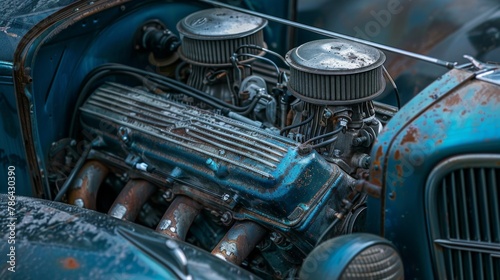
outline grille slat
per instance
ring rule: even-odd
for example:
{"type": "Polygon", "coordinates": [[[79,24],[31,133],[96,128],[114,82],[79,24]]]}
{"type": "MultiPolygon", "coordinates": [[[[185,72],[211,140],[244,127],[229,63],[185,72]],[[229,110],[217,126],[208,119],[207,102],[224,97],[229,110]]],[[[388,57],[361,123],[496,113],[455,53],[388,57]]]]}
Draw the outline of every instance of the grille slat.
{"type": "MultiPolygon", "coordinates": [[[[500,243],[500,208],[495,206],[497,206],[500,204],[499,201],[499,192],[497,188],[493,188],[488,196],[491,202],[489,212],[492,213],[492,219],[490,220],[493,228],[492,235],[492,240],[496,243],[500,243]]],[[[498,186],[497,181],[494,170],[488,170],[489,175],[488,178],[489,183],[488,184],[492,186],[498,186]]]]}
{"type": "Polygon", "coordinates": [[[464,256],[465,262],[464,262],[465,264],[463,268],[463,277],[465,277],[465,279],[473,279],[473,273],[472,275],[473,269],[473,260],[472,255],[473,253],[469,251],[462,251],[462,253],[464,256]]]}
{"type": "Polygon", "coordinates": [[[453,218],[454,223],[455,233],[453,236],[450,237],[454,238],[460,238],[460,231],[459,224],[460,226],[458,215],[458,210],[457,201],[458,203],[457,194],[455,188],[454,177],[451,177],[452,182],[451,183],[452,201],[451,201],[453,208],[451,215],[454,219],[453,218]]]}
{"type": "Polygon", "coordinates": [[[480,255],[483,264],[485,268],[482,274],[482,279],[488,278],[488,275],[493,275],[491,259],[488,257],[484,255],[480,255]]]}
{"type": "MultiPolygon", "coordinates": [[[[461,205],[459,205],[460,210],[460,214],[459,214],[463,223],[461,223],[461,230],[462,234],[458,238],[463,239],[470,240],[470,236],[469,232],[470,228],[468,216],[468,209],[469,209],[467,201],[467,193],[465,187],[465,183],[463,174],[463,170],[458,171],[460,172],[454,174],[457,178],[458,176],[459,183],[458,187],[460,188],[459,194],[460,198],[460,201],[461,205]]],[[[456,184],[455,187],[457,187],[456,184]]]]}
{"type": "MultiPolygon", "coordinates": [[[[473,206],[471,209],[472,214],[471,217],[472,217],[473,229],[472,227],[473,234],[470,234],[473,236],[472,240],[480,240],[482,235],[481,233],[480,218],[479,212],[481,211],[480,205],[478,203],[478,192],[481,191],[476,188],[478,188],[476,184],[474,173],[474,170],[470,169],[467,172],[468,176],[467,180],[470,187],[471,195],[470,199],[473,206]]],[[[461,170],[462,174],[464,173],[463,169],[462,171],[461,170]]]]}
{"type": "MultiPolygon", "coordinates": [[[[490,209],[488,195],[484,188],[480,188],[480,195],[482,203],[480,209],[480,214],[479,216],[481,220],[481,226],[482,236],[481,234],[482,239],[489,242],[493,241],[491,237],[490,218],[490,214],[488,209],[490,209]]],[[[487,185],[485,170],[482,167],[480,170],[480,181],[481,181],[480,185],[487,185]]],[[[497,225],[499,221],[497,219],[497,225]]],[[[494,224],[496,223],[491,223],[494,224]]]]}
{"type": "Polygon", "coordinates": [[[500,202],[498,181],[500,177],[500,155],[474,155],[455,157],[435,168],[429,177],[427,195],[427,201],[429,209],[430,229],[439,278],[448,279],[500,279],[500,202]]]}
{"type": "MultiPolygon", "coordinates": [[[[451,251],[452,250],[444,250],[446,256],[446,260],[445,261],[449,263],[453,263],[453,255],[451,251]]],[[[447,266],[446,269],[447,275],[449,275],[451,279],[455,279],[454,272],[451,266],[447,266]]]]}
{"type": "Polygon", "coordinates": [[[474,253],[472,256],[474,266],[472,272],[474,273],[473,278],[474,279],[484,279],[484,275],[482,269],[483,265],[482,255],[479,253],[474,253]]]}

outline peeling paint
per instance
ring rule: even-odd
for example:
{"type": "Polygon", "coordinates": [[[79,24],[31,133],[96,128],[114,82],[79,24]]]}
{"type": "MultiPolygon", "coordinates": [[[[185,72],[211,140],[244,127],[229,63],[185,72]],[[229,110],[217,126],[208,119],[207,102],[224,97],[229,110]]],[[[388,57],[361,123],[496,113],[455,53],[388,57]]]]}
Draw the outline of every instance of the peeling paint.
{"type": "Polygon", "coordinates": [[[68,257],[68,258],[63,259],[60,261],[64,269],[72,270],[80,268],[80,264],[79,263],[76,259],[72,257],[68,257]]]}
{"type": "Polygon", "coordinates": [[[410,142],[417,142],[418,136],[419,138],[419,133],[417,128],[413,126],[410,126],[407,131],[400,144],[403,145],[404,145],[410,142]]]}

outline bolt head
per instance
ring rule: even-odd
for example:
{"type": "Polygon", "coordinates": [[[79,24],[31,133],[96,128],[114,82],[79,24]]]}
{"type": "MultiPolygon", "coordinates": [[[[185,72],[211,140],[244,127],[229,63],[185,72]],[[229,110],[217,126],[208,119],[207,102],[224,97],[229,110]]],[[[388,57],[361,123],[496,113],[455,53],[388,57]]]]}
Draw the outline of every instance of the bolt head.
{"type": "Polygon", "coordinates": [[[74,201],[74,205],[75,205],[81,208],[84,208],[84,203],[83,199],[79,198],[74,201]]]}
{"type": "Polygon", "coordinates": [[[226,212],[222,214],[220,220],[223,224],[227,225],[232,222],[232,217],[231,213],[227,212],[226,212]]]}
{"type": "Polygon", "coordinates": [[[168,201],[172,200],[173,196],[174,196],[172,192],[173,191],[168,190],[164,192],[162,196],[166,201],[168,201]]]}

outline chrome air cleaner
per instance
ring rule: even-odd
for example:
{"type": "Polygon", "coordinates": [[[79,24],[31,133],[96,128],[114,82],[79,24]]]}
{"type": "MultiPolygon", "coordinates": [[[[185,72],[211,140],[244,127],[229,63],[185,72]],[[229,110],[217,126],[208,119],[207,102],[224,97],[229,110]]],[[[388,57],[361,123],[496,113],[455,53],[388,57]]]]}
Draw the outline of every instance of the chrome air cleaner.
{"type": "MultiPolygon", "coordinates": [[[[230,65],[230,57],[236,49],[242,45],[249,44],[261,46],[265,46],[263,33],[263,29],[267,24],[267,20],[227,9],[216,8],[197,12],[190,15],[178,22],[177,27],[182,39],[182,45],[180,53],[184,60],[192,64],[203,66],[219,66],[230,65]]],[[[253,54],[258,54],[259,50],[247,50],[253,54]]]]}
{"type": "Polygon", "coordinates": [[[386,57],[381,51],[372,47],[339,39],[326,39],[322,40],[311,41],[289,51],[286,56],[286,60],[290,64],[291,72],[289,87],[295,96],[311,104],[332,105],[346,105],[371,100],[381,93],[385,87],[382,66],[386,57]]]}

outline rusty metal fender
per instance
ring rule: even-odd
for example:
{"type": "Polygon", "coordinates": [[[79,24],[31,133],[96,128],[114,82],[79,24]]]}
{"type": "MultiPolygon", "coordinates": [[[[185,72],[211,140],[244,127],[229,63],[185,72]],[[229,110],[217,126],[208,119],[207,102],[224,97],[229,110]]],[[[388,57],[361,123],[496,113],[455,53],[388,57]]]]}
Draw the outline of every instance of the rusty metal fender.
{"type": "Polygon", "coordinates": [[[475,79],[475,73],[464,69],[454,69],[435,81],[406,105],[387,125],[379,137],[372,151],[373,162],[371,167],[370,182],[382,187],[381,200],[370,199],[368,203],[370,211],[367,221],[369,230],[390,239],[400,250],[405,263],[414,264],[405,267],[407,276],[422,278],[433,277],[430,255],[425,216],[426,211],[424,197],[426,180],[433,167],[443,160],[453,155],[471,153],[500,153],[500,125],[498,121],[500,117],[500,87],[492,83],[488,83],[475,79]]]}

